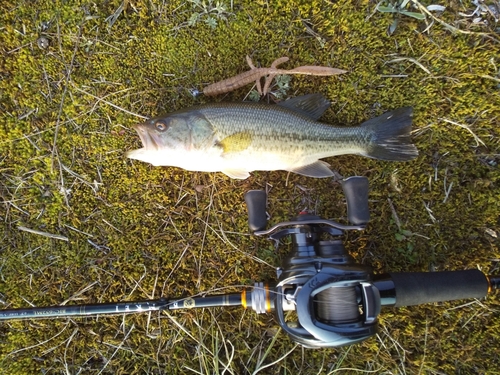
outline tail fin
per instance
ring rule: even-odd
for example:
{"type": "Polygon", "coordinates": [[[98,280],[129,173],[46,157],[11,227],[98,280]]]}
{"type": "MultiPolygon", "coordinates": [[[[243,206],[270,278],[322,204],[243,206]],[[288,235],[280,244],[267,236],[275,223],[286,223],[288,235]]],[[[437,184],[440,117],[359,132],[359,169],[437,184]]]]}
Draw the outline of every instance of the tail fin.
{"type": "Polygon", "coordinates": [[[410,107],[404,107],[384,114],[378,117],[368,120],[360,126],[365,127],[370,127],[372,131],[372,135],[371,142],[367,149],[366,156],[373,158],[382,160],[401,161],[406,161],[411,160],[417,157],[418,153],[417,149],[411,140],[410,133],[412,126],[412,119],[413,109],[410,107]]]}

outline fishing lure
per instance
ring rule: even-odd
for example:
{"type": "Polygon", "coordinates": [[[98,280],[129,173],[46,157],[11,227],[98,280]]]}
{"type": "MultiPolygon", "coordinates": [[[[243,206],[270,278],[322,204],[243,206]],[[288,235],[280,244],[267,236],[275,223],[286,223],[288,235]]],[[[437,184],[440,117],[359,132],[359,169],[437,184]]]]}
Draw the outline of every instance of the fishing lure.
{"type": "Polygon", "coordinates": [[[282,69],[278,69],[278,66],[288,61],[289,57],[282,57],[277,59],[267,68],[259,68],[255,67],[250,57],[247,54],[246,60],[251,70],[212,84],[204,88],[203,93],[208,96],[213,96],[230,92],[251,83],[255,82],[257,91],[261,96],[269,93],[271,83],[276,75],[291,74],[296,74],[322,76],[328,76],[342,74],[346,73],[347,71],[335,68],[320,66],[301,66],[290,70],[282,69]],[[264,86],[261,85],[261,79],[265,76],[264,86]]]}

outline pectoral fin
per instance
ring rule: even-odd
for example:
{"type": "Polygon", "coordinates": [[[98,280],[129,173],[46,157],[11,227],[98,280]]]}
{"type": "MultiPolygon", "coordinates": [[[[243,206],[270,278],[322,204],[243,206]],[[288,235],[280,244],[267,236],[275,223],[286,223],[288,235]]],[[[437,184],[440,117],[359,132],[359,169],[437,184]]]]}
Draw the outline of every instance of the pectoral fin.
{"type": "Polygon", "coordinates": [[[242,179],[242,180],[247,178],[250,176],[249,172],[248,172],[244,170],[231,169],[228,169],[220,171],[225,174],[231,178],[236,179],[242,179]]]}
{"type": "Polygon", "coordinates": [[[240,132],[231,135],[225,138],[218,142],[220,146],[221,146],[223,150],[223,154],[239,152],[246,150],[250,145],[252,141],[252,137],[251,133],[247,132],[240,132]]]}
{"type": "Polygon", "coordinates": [[[288,171],[309,177],[321,178],[332,177],[334,176],[334,174],[329,167],[329,164],[323,161],[319,160],[315,162],[308,165],[303,166],[288,170],[288,171]]]}

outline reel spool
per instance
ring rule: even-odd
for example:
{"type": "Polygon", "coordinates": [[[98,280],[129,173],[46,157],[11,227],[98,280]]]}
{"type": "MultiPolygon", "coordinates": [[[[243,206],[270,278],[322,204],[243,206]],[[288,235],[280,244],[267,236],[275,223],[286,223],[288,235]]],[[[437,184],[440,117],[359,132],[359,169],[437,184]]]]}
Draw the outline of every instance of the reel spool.
{"type": "Polygon", "coordinates": [[[314,299],[315,310],[318,321],[327,324],[345,324],[357,322],[360,317],[360,312],[358,298],[355,286],[348,286],[346,287],[331,287],[317,294],[314,299]]]}

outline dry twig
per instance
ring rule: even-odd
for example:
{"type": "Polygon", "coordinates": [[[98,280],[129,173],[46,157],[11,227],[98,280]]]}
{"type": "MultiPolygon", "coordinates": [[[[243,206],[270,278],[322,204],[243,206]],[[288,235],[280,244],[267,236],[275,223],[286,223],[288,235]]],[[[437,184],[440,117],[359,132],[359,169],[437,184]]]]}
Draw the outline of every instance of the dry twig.
{"type": "Polygon", "coordinates": [[[458,33],[476,35],[485,37],[496,42],[499,42],[499,40],[489,33],[481,32],[474,32],[466,30],[462,30],[451,25],[445,22],[439,18],[435,16],[428,10],[426,6],[422,5],[418,0],[412,0],[412,3],[423,13],[430,17],[435,21],[439,23],[447,29],[454,33],[458,33]]]}
{"type": "Polygon", "coordinates": [[[18,230],[19,230],[47,237],[60,240],[67,241],[69,240],[68,237],[56,234],[40,231],[22,226],[18,226],[18,230]]]}

